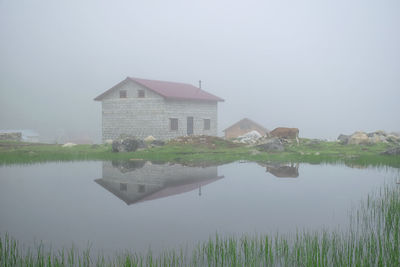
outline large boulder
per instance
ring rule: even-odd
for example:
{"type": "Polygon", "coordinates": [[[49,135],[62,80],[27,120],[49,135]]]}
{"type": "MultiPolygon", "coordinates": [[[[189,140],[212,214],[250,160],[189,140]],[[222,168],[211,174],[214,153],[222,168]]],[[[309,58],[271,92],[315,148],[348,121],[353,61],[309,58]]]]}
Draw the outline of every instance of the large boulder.
{"type": "Polygon", "coordinates": [[[383,155],[400,155],[400,147],[393,147],[395,148],[391,148],[381,153],[383,155]]]}
{"type": "Polygon", "coordinates": [[[373,144],[379,143],[382,142],[387,142],[386,139],[387,138],[383,135],[379,135],[374,133],[375,134],[369,135],[371,134],[368,134],[370,143],[373,144]]]}
{"type": "Polygon", "coordinates": [[[280,127],[276,128],[272,131],[269,133],[274,137],[288,139],[294,139],[298,138],[299,133],[299,129],[297,128],[293,128],[280,127]]]}
{"type": "Polygon", "coordinates": [[[264,143],[257,146],[258,149],[265,152],[280,152],[284,151],[284,146],[279,138],[273,138],[269,139],[264,143]]]}
{"type": "Polygon", "coordinates": [[[149,136],[147,136],[144,140],[145,142],[150,143],[156,140],[156,138],[155,138],[151,135],[149,136]]]}
{"type": "Polygon", "coordinates": [[[337,139],[341,144],[348,144],[350,137],[349,135],[340,134],[337,139]]]}
{"type": "Polygon", "coordinates": [[[133,137],[129,137],[122,139],[118,140],[114,140],[112,143],[112,151],[115,152],[131,152],[135,151],[139,148],[144,148],[147,146],[146,145],[143,140],[139,140],[133,137]]]}
{"type": "Polygon", "coordinates": [[[371,143],[368,136],[365,132],[356,132],[352,135],[351,135],[348,141],[348,144],[363,145],[369,144],[371,143]]]}

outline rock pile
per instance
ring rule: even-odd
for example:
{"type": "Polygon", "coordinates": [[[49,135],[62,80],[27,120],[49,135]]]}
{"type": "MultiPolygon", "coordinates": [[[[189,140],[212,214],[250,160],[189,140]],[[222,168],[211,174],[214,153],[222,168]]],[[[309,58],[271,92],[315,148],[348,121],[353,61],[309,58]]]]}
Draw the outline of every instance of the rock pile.
{"type": "Polygon", "coordinates": [[[359,131],[357,132],[356,132],[351,135],[346,135],[342,134],[337,138],[340,143],[345,145],[350,144],[360,145],[364,145],[380,143],[385,143],[400,144],[400,136],[396,133],[392,133],[390,134],[383,131],[379,131],[368,133],[359,131]]]}
{"type": "Polygon", "coordinates": [[[131,152],[142,149],[145,149],[149,147],[161,146],[165,145],[165,141],[159,140],[158,140],[152,136],[148,136],[143,140],[135,138],[137,137],[122,135],[119,139],[115,140],[105,140],[107,144],[111,143],[113,152],[131,152]]]}
{"type": "MultiPolygon", "coordinates": [[[[241,143],[253,146],[256,146],[258,150],[268,152],[280,152],[285,150],[284,145],[293,143],[298,141],[297,139],[292,137],[297,135],[299,129],[295,129],[293,136],[285,132],[285,137],[278,137],[268,133],[262,137],[257,131],[252,131],[245,134],[232,141],[236,143],[241,143]]],[[[279,128],[281,129],[286,131],[286,128],[279,128]]],[[[291,131],[291,128],[287,128],[287,129],[291,131]]]]}
{"type": "Polygon", "coordinates": [[[262,136],[258,131],[253,130],[243,135],[236,138],[235,141],[235,142],[247,144],[256,144],[257,142],[262,136]]]}
{"type": "Polygon", "coordinates": [[[134,137],[128,137],[117,140],[114,140],[112,143],[112,151],[115,152],[131,152],[135,151],[140,148],[145,148],[147,147],[146,143],[142,140],[137,139],[134,137]]]}

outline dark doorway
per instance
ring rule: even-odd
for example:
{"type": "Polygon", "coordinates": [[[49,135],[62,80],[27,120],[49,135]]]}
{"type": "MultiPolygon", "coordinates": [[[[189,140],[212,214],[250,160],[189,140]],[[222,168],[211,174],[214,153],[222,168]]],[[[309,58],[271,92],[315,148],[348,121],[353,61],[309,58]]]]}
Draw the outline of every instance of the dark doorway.
{"type": "Polygon", "coordinates": [[[193,117],[187,117],[187,133],[188,135],[192,135],[193,133],[193,117]]]}

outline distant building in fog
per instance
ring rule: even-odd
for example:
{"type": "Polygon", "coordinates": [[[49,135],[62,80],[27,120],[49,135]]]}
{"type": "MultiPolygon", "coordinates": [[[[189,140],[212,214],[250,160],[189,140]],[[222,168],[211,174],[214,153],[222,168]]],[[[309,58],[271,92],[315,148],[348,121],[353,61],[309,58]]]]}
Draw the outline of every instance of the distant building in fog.
{"type": "Polygon", "coordinates": [[[190,84],[150,80],[128,77],[110,89],[93,99],[102,102],[102,140],[113,139],[118,138],[121,134],[132,135],[140,138],[144,138],[151,135],[158,139],[168,139],[188,135],[217,135],[217,106],[219,102],[224,100],[190,84]]]}
{"type": "Polygon", "coordinates": [[[8,134],[17,134],[19,137],[17,141],[17,139],[13,141],[33,142],[34,143],[39,142],[39,134],[36,132],[32,130],[28,129],[21,129],[19,130],[0,130],[0,135],[5,136],[8,134]]]}
{"type": "Polygon", "coordinates": [[[244,118],[231,126],[223,130],[225,134],[225,138],[229,139],[232,138],[236,138],[249,132],[253,131],[257,131],[260,135],[264,136],[265,134],[269,132],[269,130],[268,130],[259,124],[247,118],[244,118]]]}

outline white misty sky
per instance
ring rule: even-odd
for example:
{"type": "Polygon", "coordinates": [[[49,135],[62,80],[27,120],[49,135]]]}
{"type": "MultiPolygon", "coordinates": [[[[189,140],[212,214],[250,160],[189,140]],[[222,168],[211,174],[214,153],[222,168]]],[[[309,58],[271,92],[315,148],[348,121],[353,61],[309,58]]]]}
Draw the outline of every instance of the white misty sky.
{"type": "Polygon", "coordinates": [[[400,131],[400,1],[310,1],[176,1],[121,1],[55,1],[51,0],[27,1],[0,0],[0,129],[33,129],[48,136],[64,130],[73,133],[87,133],[101,140],[101,105],[92,99],[128,76],[189,83],[196,85],[201,78],[204,89],[225,99],[219,106],[219,131],[246,116],[271,129],[279,126],[298,127],[302,137],[336,138],[340,133],[351,133],[357,130],[371,131],[375,130],[400,131]]]}

